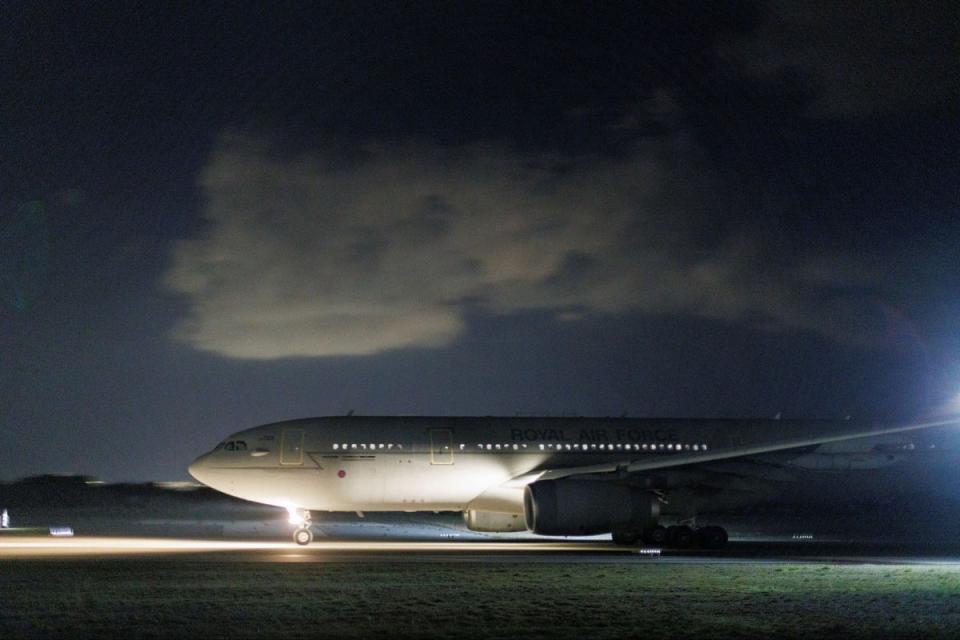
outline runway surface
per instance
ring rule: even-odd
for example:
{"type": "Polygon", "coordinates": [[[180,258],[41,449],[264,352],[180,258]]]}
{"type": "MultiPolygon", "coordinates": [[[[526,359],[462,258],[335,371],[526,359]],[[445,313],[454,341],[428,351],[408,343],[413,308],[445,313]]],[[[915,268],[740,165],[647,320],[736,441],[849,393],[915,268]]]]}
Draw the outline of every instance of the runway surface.
{"type": "Polygon", "coordinates": [[[0,560],[70,560],[117,558],[205,562],[277,562],[324,563],[347,562],[465,562],[484,563],[507,562],[610,563],[673,563],[696,564],[745,563],[843,563],[960,566],[960,549],[841,544],[733,543],[721,551],[677,550],[621,546],[602,541],[465,542],[342,541],[320,540],[306,547],[279,541],[235,541],[167,538],[95,537],[0,536],[0,560]]]}

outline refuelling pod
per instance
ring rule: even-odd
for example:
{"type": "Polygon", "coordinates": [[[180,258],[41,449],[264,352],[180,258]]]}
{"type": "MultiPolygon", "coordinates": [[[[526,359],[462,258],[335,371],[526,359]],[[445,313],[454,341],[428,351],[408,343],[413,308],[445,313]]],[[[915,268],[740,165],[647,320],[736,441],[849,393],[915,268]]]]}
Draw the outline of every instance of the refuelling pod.
{"type": "Polygon", "coordinates": [[[514,532],[526,530],[525,520],[522,514],[505,513],[489,511],[467,510],[463,515],[465,524],[469,530],[479,532],[514,532]]]}
{"type": "Polygon", "coordinates": [[[535,533],[543,535],[591,535],[607,533],[620,528],[627,528],[638,531],[655,525],[659,517],[660,505],[658,498],[649,492],[608,481],[560,479],[534,482],[524,489],[524,514],[527,528],[535,533]]]}

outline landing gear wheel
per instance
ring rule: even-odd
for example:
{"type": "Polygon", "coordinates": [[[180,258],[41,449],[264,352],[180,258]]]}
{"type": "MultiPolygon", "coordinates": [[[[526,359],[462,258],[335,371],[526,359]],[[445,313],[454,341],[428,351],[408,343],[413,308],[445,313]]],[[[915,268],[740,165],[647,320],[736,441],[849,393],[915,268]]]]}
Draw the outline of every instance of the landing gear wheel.
{"type": "Polygon", "coordinates": [[[622,545],[635,545],[639,537],[636,532],[628,531],[612,531],[612,540],[615,544],[622,545]]]}
{"type": "Polygon", "coordinates": [[[313,539],[313,534],[309,529],[305,528],[300,528],[295,531],[293,535],[293,539],[296,544],[303,546],[310,544],[313,539]]]}
{"type": "Polygon", "coordinates": [[[661,525],[657,525],[644,531],[642,538],[644,543],[655,546],[662,546],[665,544],[667,537],[667,529],[661,525]]]}
{"type": "Polygon", "coordinates": [[[698,530],[696,534],[699,546],[708,549],[718,549],[723,547],[728,541],[728,534],[724,528],[717,526],[708,526],[698,530]]]}
{"type": "Polygon", "coordinates": [[[689,526],[672,526],[667,529],[667,533],[668,545],[681,549],[686,549],[691,547],[694,542],[694,532],[689,526]]]}

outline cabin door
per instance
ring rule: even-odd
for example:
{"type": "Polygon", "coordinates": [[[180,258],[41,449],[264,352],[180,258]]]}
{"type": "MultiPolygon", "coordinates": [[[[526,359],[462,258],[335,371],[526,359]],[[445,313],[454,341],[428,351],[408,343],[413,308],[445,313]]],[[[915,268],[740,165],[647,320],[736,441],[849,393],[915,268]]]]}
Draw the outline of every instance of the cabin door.
{"type": "Polygon", "coordinates": [[[430,441],[431,465],[452,465],[454,462],[453,455],[452,432],[448,429],[429,429],[430,441]]]}
{"type": "Polygon", "coordinates": [[[281,438],[281,455],[280,462],[284,465],[302,465],[303,461],[303,449],[304,429],[284,429],[281,438]]]}

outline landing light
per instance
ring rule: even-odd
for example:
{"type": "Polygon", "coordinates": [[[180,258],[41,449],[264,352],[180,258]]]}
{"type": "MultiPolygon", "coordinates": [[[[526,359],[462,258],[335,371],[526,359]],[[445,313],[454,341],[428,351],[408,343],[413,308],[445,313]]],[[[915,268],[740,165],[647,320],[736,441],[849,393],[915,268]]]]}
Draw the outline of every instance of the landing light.
{"type": "Polygon", "coordinates": [[[306,523],[305,521],[298,511],[296,507],[291,505],[285,507],[288,513],[288,522],[293,525],[300,526],[306,523]]]}

